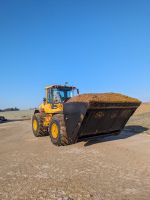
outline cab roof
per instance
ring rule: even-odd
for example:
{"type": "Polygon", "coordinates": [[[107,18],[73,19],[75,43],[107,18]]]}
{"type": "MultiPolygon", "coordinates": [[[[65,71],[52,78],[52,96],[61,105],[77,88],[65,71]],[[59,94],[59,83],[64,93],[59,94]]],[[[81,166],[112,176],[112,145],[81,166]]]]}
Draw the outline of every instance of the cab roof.
{"type": "Polygon", "coordinates": [[[49,85],[51,86],[46,86],[45,89],[53,88],[57,88],[55,89],[60,88],[66,88],[71,89],[75,89],[77,88],[73,86],[63,85],[49,85]]]}

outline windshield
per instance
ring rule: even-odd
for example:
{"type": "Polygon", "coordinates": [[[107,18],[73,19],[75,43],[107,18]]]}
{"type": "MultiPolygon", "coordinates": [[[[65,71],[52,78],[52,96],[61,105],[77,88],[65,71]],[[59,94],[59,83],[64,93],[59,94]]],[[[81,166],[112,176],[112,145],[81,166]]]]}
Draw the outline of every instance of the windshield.
{"type": "Polygon", "coordinates": [[[67,101],[68,99],[76,95],[77,95],[77,93],[76,89],[64,88],[60,88],[58,89],[50,89],[48,92],[48,102],[51,102],[58,103],[67,101]]]}

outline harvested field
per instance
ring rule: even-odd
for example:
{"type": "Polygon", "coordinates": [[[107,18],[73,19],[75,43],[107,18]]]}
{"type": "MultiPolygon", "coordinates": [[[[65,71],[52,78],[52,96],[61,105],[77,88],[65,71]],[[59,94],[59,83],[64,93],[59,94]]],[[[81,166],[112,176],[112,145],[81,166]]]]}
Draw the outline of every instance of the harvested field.
{"type": "MultiPolygon", "coordinates": [[[[150,108],[149,104],[139,106],[140,113],[133,115],[120,135],[107,137],[97,137],[81,141],[77,144],[64,147],[57,147],[53,145],[48,137],[35,138],[32,133],[31,128],[31,120],[19,121],[16,119],[26,115],[22,112],[15,115],[16,121],[0,124],[0,187],[0,199],[5,200],[60,200],[145,200],[149,200],[150,194],[150,108]]],[[[9,113],[4,113],[7,114],[7,118],[12,117],[12,113],[9,117],[9,113]]],[[[28,114],[28,111],[23,112],[28,114]]]]}
{"type": "Polygon", "coordinates": [[[26,119],[30,119],[33,114],[33,110],[22,110],[20,111],[14,111],[0,112],[0,115],[4,116],[6,119],[13,120],[26,119]]]}
{"type": "Polygon", "coordinates": [[[141,102],[137,99],[133,98],[117,93],[95,93],[91,94],[82,94],[78,96],[76,96],[68,100],[67,103],[72,102],[94,102],[111,103],[139,103],[141,102]]]}
{"type": "Polygon", "coordinates": [[[150,103],[142,103],[140,107],[136,110],[135,115],[141,115],[139,114],[150,112],[150,103]]]}

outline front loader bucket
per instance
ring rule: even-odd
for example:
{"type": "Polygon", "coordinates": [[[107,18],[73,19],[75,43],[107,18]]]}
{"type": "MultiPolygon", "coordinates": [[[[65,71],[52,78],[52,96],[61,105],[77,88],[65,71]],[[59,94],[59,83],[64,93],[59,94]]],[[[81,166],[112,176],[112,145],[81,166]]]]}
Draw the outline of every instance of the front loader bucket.
{"type": "Polygon", "coordinates": [[[64,111],[66,127],[68,136],[70,139],[74,138],[78,138],[97,135],[102,134],[107,134],[120,132],[124,127],[127,122],[131,116],[135,111],[140,104],[140,102],[139,101],[135,102],[104,102],[90,101],[88,102],[69,102],[65,104],[64,105],[64,111]]]}

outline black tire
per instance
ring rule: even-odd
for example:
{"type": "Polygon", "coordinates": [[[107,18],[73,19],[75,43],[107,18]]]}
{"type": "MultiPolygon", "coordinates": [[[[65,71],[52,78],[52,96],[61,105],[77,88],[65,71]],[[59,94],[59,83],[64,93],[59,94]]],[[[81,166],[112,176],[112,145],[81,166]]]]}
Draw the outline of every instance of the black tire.
{"type": "Polygon", "coordinates": [[[43,118],[42,114],[38,113],[37,113],[33,115],[32,120],[32,130],[35,137],[39,137],[46,136],[48,135],[48,131],[46,127],[43,126],[43,118]],[[35,120],[37,124],[37,129],[34,129],[33,124],[35,120]]]}
{"type": "Polygon", "coordinates": [[[67,145],[72,144],[68,139],[67,133],[66,131],[66,127],[65,123],[64,116],[63,114],[55,114],[52,118],[52,119],[49,125],[49,132],[51,140],[53,144],[59,146],[63,146],[67,145]],[[58,133],[57,137],[54,138],[53,136],[52,129],[52,125],[54,124],[56,125],[58,129],[58,133]]]}

